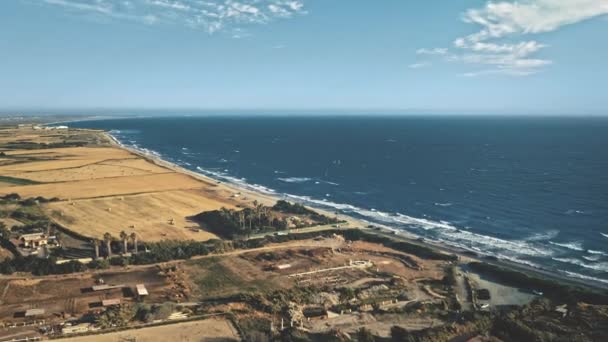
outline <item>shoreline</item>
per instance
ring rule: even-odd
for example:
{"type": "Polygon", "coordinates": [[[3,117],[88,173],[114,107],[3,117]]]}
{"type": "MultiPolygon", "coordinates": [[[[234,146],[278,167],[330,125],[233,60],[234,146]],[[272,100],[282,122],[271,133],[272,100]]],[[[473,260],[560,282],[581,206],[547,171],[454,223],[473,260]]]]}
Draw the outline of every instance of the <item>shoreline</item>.
{"type": "MultiPolygon", "coordinates": [[[[604,290],[608,289],[608,284],[600,281],[559,274],[554,271],[503,259],[491,259],[487,256],[481,255],[477,252],[471,251],[440,241],[436,242],[409,232],[381,224],[360,219],[341,213],[341,217],[347,221],[350,228],[360,228],[366,231],[438,250],[447,253],[456,255],[465,260],[476,261],[502,267],[520,272],[530,273],[562,283],[570,285],[581,286],[587,288],[604,290]],[[375,230],[368,228],[369,224],[381,230],[375,230]],[[477,256],[470,255],[476,253],[477,256]]],[[[197,180],[212,184],[223,190],[246,197],[248,202],[255,200],[259,202],[272,205],[279,199],[288,199],[295,200],[291,196],[278,194],[268,194],[258,190],[217,179],[199,172],[193,171],[169,161],[165,160],[160,156],[124,145],[108,131],[99,131],[114,147],[123,149],[155,164],[181,174],[187,175],[197,180]]],[[[304,203],[320,213],[331,216],[333,213],[310,204],[304,203]]]]}
{"type": "MultiPolygon", "coordinates": [[[[272,194],[264,193],[258,190],[249,188],[232,183],[216,179],[199,172],[193,171],[169,161],[165,160],[158,156],[138,149],[127,146],[123,144],[109,132],[103,131],[102,134],[111,142],[114,147],[123,149],[161,167],[166,168],[175,172],[187,175],[197,180],[217,186],[221,190],[225,190],[238,195],[243,198],[247,198],[246,202],[251,202],[255,200],[266,205],[274,205],[277,201],[287,198],[278,194],[272,194]]],[[[364,220],[354,218],[341,213],[342,218],[345,218],[349,225],[354,226],[359,225],[363,228],[372,223],[364,220]]],[[[315,210],[325,215],[330,216],[334,214],[324,209],[314,207],[315,210]]],[[[417,238],[417,236],[412,235],[413,238],[417,238]]]]}

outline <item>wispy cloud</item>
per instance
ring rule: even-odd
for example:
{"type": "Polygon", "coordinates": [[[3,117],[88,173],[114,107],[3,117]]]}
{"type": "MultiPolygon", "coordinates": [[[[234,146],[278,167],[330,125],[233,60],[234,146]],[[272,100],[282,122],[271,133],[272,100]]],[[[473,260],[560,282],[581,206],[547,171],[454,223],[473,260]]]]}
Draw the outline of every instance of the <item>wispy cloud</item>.
{"type": "Polygon", "coordinates": [[[412,69],[417,69],[424,68],[432,65],[431,64],[430,62],[421,62],[419,63],[414,63],[409,65],[408,67],[412,69]]]}
{"type": "Polygon", "coordinates": [[[177,24],[204,30],[210,33],[221,31],[230,31],[235,38],[242,38],[246,36],[243,27],[252,24],[265,24],[279,19],[283,19],[305,14],[304,0],[41,0],[46,5],[59,7],[76,14],[93,15],[107,17],[114,19],[127,20],[148,24],[177,24]]]}
{"type": "Polygon", "coordinates": [[[435,48],[431,49],[421,48],[416,51],[416,54],[421,55],[444,55],[448,53],[448,49],[446,48],[435,48]]]}
{"type": "MultiPolygon", "coordinates": [[[[478,26],[479,30],[473,34],[455,39],[452,50],[443,54],[447,61],[471,64],[485,67],[478,71],[468,73],[463,76],[474,76],[490,74],[504,74],[518,76],[524,76],[533,74],[541,70],[545,66],[552,64],[552,60],[533,57],[535,54],[548,46],[525,37],[541,33],[555,31],[566,25],[573,24],[596,17],[608,14],[608,0],[522,0],[518,1],[489,1],[481,8],[468,9],[462,16],[462,20],[466,23],[478,26]]],[[[445,49],[436,48],[431,50],[421,49],[417,51],[441,51],[445,49]]]]}

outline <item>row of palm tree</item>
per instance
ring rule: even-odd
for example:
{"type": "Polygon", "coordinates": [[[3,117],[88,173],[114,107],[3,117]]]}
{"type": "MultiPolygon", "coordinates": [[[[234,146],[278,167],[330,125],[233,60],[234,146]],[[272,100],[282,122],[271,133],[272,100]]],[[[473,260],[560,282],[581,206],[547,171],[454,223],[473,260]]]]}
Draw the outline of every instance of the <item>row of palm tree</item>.
{"type": "MultiPolygon", "coordinates": [[[[252,204],[253,204],[253,208],[244,210],[238,212],[238,216],[240,225],[243,230],[246,226],[247,222],[250,230],[255,219],[257,222],[257,226],[262,226],[263,221],[267,223],[268,225],[273,226],[275,221],[278,217],[271,209],[271,208],[264,205],[256,200],[254,200],[252,204]]],[[[221,209],[226,210],[225,207],[221,209]]]]}
{"type": "MultiPolygon", "coordinates": [[[[138,238],[137,233],[133,232],[129,234],[123,230],[120,233],[120,238],[123,243],[123,254],[126,254],[128,251],[128,245],[129,239],[132,243],[134,248],[134,253],[138,253],[138,238]]],[[[111,243],[115,240],[113,236],[107,231],[103,236],[103,241],[106,245],[107,257],[111,257],[112,255],[111,243]]],[[[100,256],[99,249],[100,240],[94,239],[92,242],[95,248],[95,255],[97,259],[100,256]]]]}

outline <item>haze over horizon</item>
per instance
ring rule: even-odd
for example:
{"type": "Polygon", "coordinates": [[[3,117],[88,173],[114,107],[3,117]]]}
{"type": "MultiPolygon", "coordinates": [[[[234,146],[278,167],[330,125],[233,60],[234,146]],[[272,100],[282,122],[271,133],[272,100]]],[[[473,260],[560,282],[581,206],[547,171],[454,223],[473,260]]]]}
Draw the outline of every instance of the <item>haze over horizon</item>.
{"type": "Polygon", "coordinates": [[[603,43],[608,26],[608,0],[401,1],[387,0],[382,2],[337,0],[330,2],[318,0],[212,0],[203,2],[191,0],[16,0],[0,2],[0,112],[19,111],[69,111],[102,112],[165,109],[186,110],[217,110],[375,112],[406,114],[478,114],[607,115],[608,102],[603,85],[608,75],[608,46],[603,43]]]}

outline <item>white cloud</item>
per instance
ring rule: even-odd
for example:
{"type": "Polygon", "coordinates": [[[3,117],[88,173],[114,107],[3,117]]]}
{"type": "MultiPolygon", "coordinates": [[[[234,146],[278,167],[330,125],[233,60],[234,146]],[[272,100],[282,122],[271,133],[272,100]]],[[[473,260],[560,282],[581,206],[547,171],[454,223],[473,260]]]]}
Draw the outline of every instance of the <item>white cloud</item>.
{"type": "Polygon", "coordinates": [[[481,8],[468,9],[461,18],[465,22],[480,27],[478,31],[470,35],[458,38],[453,43],[455,51],[445,54],[447,61],[479,65],[491,66],[491,68],[465,74],[465,76],[475,76],[489,74],[504,74],[518,76],[530,75],[540,71],[542,67],[552,64],[552,60],[532,57],[547,46],[534,40],[525,39],[524,37],[541,33],[555,31],[566,25],[573,24],[596,17],[608,14],[608,0],[525,0],[515,1],[508,1],[489,1],[481,8]]]}
{"type": "Polygon", "coordinates": [[[423,55],[443,55],[447,54],[448,50],[447,48],[435,48],[431,49],[421,48],[416,51],[416,54],[423,55]]]}
{"type": "Polygon", "coordinates": [[[472,42],[482,41],[493,38],[501,38],[509,35],[538,33],[554,31],[565,25],[572,24],[601,15],[608,14],[608,0],[524,0],[512,2],[503,1],[499,2],[488,2],[482,9],[470,9],[462,16],[465,22],[479,25],[483,28],[478,32],[464,38],[472,42]]]}
{"type": "Polygon", "coordinates": [[[430,62],[420,62],[418,63],[414,63],[409,65],[408,67],[412,69],[417,69],[424,68],[432,65],[431,64],[430,62]]]}
{"type": "MultiPolygon", "coordinates": [[[[303,0],[148,0],[41,0],[47,5],[59,7],[74,13],[102,16],[116,19],[136,21],[147,24],[179,24],[198,29],[202,29],[210,33],[229,30],[252,24],[265,24],[281,18],[288,18],[298,15],[306,14],[303,0]]],[[[240,38],[247,35],[241,31],[231,36],[240,38]]]]}

